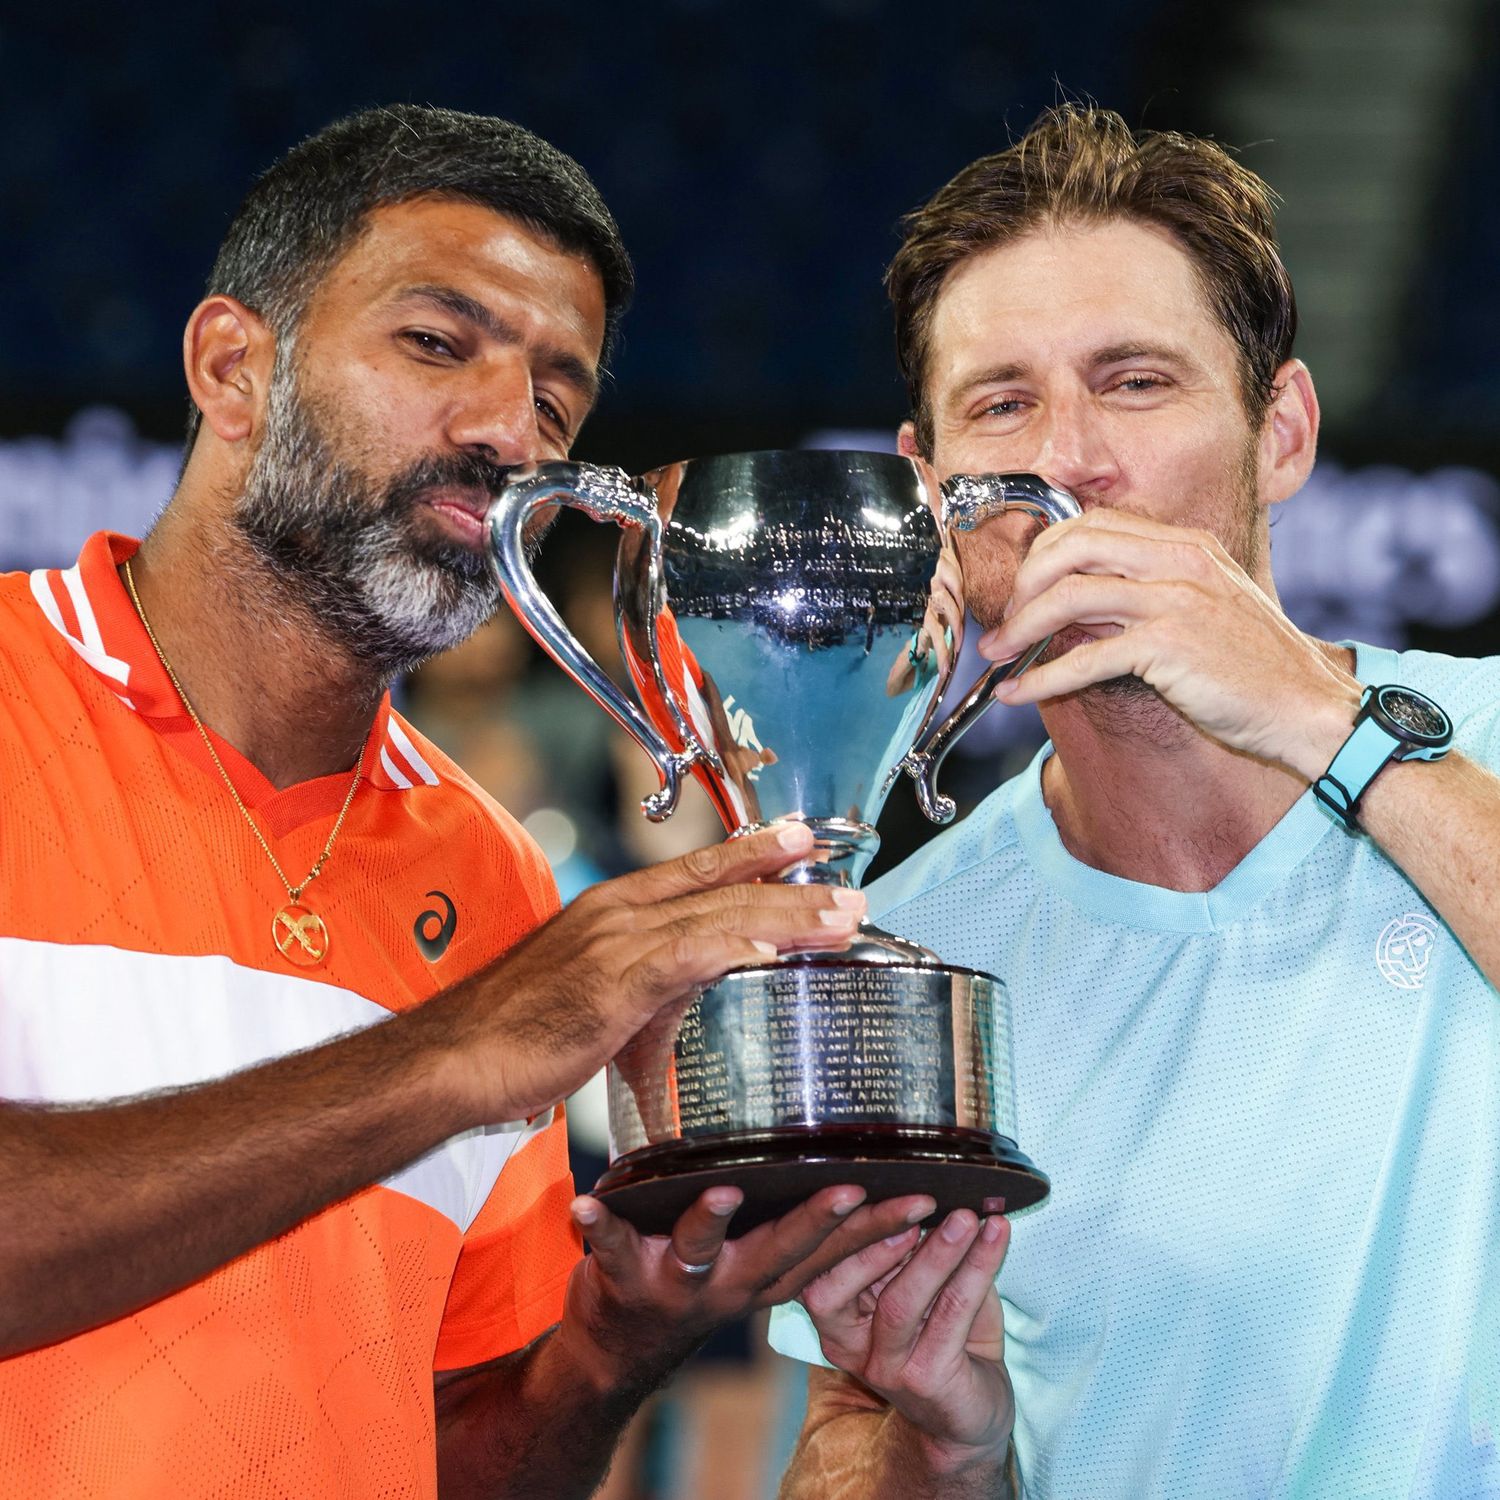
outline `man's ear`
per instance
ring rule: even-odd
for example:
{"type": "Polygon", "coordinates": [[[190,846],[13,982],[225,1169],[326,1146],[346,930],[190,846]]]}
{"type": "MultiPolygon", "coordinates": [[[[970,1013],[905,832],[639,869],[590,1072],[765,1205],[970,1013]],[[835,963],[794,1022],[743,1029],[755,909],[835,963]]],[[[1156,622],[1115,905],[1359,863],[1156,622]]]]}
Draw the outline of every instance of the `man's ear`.
{"type": "Polygon", "coordinates": [[[275,336],[261,317],[236,299],[218,293],[202,301],[190,316],[184,332],[183,355],[189,394],[202,415],[203,424],[225,443],[242,442],[258,430],[269,391],[275,356],[275,336]]]}
{"type": "Polygon", "coordinates": [[[1259,442],[1259,500],[1264,507],[1290,498],[1303,486],[1314,464],[1321,412],[1310,374],[1303,361],[1295,359],[1285,362],[1274,375],[1275,396],[1264,417],[1259,442]]]}
{"type": "Polygon", "coordinates": [[[943,507],[938,475],[926,457],[921,454],[915,434],[914,422],[907,420],[900,425],[897,436],[898,452],[915,463],[921,476],[927,495],[929,507],[941,524],[943,514],[943,507]]]}

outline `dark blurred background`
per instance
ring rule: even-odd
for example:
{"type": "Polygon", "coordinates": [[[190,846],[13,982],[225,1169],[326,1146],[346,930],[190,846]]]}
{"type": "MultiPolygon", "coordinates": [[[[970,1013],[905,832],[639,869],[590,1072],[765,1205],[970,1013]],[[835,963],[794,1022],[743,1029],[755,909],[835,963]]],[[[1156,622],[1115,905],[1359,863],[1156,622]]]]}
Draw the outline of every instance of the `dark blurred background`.
{"type": "MultiPolygon", "coordinates": [[[[1283,195],[1282,233],[1304,320],[1298,351],[1311,365],[1325,406],[1325,441],[1312,483],[1278,520],[1273,549],[1279,586],[1292,617],[1318,633],[1470,653],[1500,651],[1500,116],[1500,5],[1477,0],[1263,0],[1258,4],[1077,0],[1068,5],[914,4],[882,0],[694,0],[539,8],[500,1],[427,7],[329,0],[319,6],[58,7],[0,16],[0,567],[68,561],[91,529],[141,530],[171,490],[185,411],[178,341],[224,228],[252,177],[294,142],[342,113],[377,102],[422,101],[514,117],[576,155],[600,184],[637,262],[640,289],[609,388],[576,453],[636,470],[701,453],[799,444],[887,447],[905,410],[880,281],[901,217],[973,157],[1001,148],[1044,107],[1066,97],[1097,99],[1139,125],[1206,132],[1231,145],[1283,195]]],[[[649,830],[633,807],[655,778],[594,708],[504,619],[404,688],[411,714],[529,823],[567,888],[716,834],[702,803],[649,830]]],[[[762,1493],[792,1418],[777,1380],[699,1373],[691,1421],[670,1401],[658,1407],[613,1481],[616,1495],[733,1496],[724,1473],[744,1471],[745,1495],[762,1493]],[[711,1487],[693,1466],[707,1449],[721,1458],[711,1487]],[[737,1440],[758,1458],[723,1462],[737,1440]]],[[[609,649],[608,536],[579,520],[550,543],[541,573],[579,633],[609,649]]],[[[997,715],[949,765],[965,806],[1032,751],[1036,721],[997,715]]],[[[883,864],[929,835],[903,788],[887,808],[883,864]]]]}

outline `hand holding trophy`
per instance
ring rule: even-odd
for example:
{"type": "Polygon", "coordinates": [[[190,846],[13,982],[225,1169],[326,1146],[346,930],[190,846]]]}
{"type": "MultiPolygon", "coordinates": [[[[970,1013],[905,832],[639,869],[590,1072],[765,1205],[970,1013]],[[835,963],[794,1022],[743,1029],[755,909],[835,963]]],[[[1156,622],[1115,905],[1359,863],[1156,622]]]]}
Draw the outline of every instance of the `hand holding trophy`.
{"type": "MultiPolygon", "coordinates": [[[[932,724],[959,642],[939,654],[922,630],[947,528],[968,529],[1005,510],[1020,510],[1047,524],[1079,514],[1072,498],[1032,475],[955,476],[942,484],[937,520],[916,463],[888,454],[797,450],[719,456],[670,465],[635,481],[618,470],[561,462],[512,471],[487,520],[504,597],[536,639],[648,752],[663,781],[643,809],[654,820],[670,816],[686,773],[702,783],[731,836],[786,818],[808,823],[816,852],[781,878],[856,886],[879,845],[874,822],[899,772],[913,774],[924,813],[945,823],[955,810],[934,788],[944,754],[988,706],[995,683],[1028,667],[1046,644],[989,671],[941,725],[932,724]],[[562,503],[623,527],[615,578],[616,617],[625,665],[640,702],[632,703],[574,639],[532,577],[522,536],[535,512],[562,503]]],[[[1008,997],[994,976],[942,964],[931,952],[868,926],[842,954],[789,954],[728,974],[632,1040],[608,1068],[611,1164],[594,1193],[643,1233],[664,1233],[706,1187],[728,1183],[744,1190],[736,1234],[783,1214],[827,1185],[856,1182],[872,1201],[927,1192],[941,1214],[962,1206],[983,1214],[1021,1209],[1046,1196],[1048,1181],[1015,1145],[1008,997]]]]}

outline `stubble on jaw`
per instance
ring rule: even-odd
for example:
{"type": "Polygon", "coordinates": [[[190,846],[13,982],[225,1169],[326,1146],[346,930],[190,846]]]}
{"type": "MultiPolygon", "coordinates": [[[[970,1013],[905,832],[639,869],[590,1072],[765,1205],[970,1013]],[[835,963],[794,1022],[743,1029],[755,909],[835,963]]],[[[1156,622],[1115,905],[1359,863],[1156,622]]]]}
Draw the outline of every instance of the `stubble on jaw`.
{"type": "Polygon", "coordinates": [[[283,349],[273,375],[264,436],[232,510],[232,524],[273,584],[264,611],[272,617],[290,607],[314,630],[386,681],[467,638],[499,608],[500,590],[486,558],[456,542],[423,533],[417,512],[423,490],[446,485],[497,493],[506,470],[485,458],[467,454],[431,455],[384,481],[373,478],[367,466],[370,458],[340,433],[335,414],[301,389],[295,349],[283,349]]]}

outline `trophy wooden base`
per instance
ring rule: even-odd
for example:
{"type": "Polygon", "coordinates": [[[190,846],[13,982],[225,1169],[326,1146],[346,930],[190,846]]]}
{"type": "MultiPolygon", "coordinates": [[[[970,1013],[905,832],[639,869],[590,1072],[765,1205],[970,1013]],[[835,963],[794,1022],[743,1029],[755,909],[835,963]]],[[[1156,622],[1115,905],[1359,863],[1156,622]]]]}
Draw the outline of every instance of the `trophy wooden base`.
{"type": "Polygon", "coordinates": [[[819,1124],[676,1140],[638,1149],[614,1161],[592,1192],[642,1234],[667,1234],[683,1212],[709,1187],[728,1185],[743,1189],[744,1202],[731,1221],[730,1238],[786,1213],[823,1188],[846,1183],[865,1187],[869,1203],[922,1192],[936,1198],[935,1220],[960,1207],[982,1214],[1015,1212],[1043,1200],[1051,1189],[1048,1179],[1004,1137],[960,1127],[819,1124]]]}

